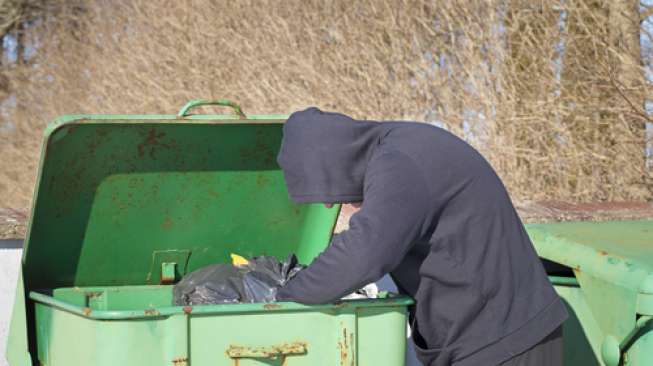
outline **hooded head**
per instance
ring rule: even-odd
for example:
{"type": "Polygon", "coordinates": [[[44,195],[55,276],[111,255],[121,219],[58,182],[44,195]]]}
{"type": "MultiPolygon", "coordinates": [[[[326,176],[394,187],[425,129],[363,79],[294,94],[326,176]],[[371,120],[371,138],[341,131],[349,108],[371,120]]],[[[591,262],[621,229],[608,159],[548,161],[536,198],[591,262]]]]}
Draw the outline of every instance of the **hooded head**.
{"type": "Polygon", "coordinates": [[[379,141],[381,131],[379,122],[359,121],[338,113],[323,112],[316,108],[310,108],[292,114],[283,127],[283,141],[277,160],[284,172],[290,198],[297,203],[337,203],[358,202],[363,200],[363,184],[368,161],[379,141]]]}

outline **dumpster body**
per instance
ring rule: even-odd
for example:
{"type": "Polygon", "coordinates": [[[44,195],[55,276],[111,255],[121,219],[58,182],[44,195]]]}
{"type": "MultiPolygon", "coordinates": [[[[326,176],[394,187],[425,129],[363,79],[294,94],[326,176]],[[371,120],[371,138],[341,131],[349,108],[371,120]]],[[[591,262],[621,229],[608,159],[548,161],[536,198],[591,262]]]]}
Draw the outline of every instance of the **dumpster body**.
{"type": "Polygon", "coordinates": [[[184,107],[178,115],[85,115],[61,117],[46,128],[39,170],[11,325],[7,353],[10,365],[174,365],[400,365],[404,363],[407,308],[413,300],[403,297],[344,301],[334,304],[311,306],[289,303],[172,306],[172,286],[185,274],[213,263],[229,263],[231,252],[244,256],[271,255],[281,259],[294,252],[301,263],[307,264],[329,244],[339,207],[328,209],[319,204],[297,205],[289,201],[282,172],[276,162],[285,115],[245,116],[237,105],[224,101],[196,101],[184,107]],[[188,109],[203,104],[225,104],[235,109],[235,115],[188,115],[188,109]]]}
{"type": "Polygon", "coordinates": [[[550,276],[555,288],[567,306],[570,316],[563,326],[565,365],[606,365],[610,366],[623,365],[643,366],[653,364],[653,221],[636,221],[588,222],[570,222],[547,224],[528,224],[527,230],[540,256],[571,269],[567,274],[550,276]]]}

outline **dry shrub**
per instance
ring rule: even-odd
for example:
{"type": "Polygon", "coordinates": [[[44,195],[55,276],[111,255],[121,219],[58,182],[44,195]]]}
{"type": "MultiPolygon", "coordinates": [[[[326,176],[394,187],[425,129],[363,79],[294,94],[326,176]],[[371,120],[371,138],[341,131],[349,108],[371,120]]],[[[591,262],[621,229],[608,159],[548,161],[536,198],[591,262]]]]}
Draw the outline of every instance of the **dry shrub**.
{"type": "Polygon", "coordinates": [[[629,1],[602,2],[593,0],[531,1],[285,1],[58,1],[24,32],[24,41],[38,52],[25,63],[4,66],[16,104],[3,103],[0,107],[6,127],[1,129],[0,206],[27,206],[34,180],[41,132],[46,123],[57,115],[76,113],[174,113],[189,98],[229,98],[241,103],[246,113],[284,113],[311,105],[347,113],[359,118],[416,120],[439,124],[468,140],[489,158],[516,199],[609,200],[651,200],[651,170],[646,167],[644,125],[648,117],[643,106],[650,87],[643,74],[649,65],[629,39],[629,1]]]}

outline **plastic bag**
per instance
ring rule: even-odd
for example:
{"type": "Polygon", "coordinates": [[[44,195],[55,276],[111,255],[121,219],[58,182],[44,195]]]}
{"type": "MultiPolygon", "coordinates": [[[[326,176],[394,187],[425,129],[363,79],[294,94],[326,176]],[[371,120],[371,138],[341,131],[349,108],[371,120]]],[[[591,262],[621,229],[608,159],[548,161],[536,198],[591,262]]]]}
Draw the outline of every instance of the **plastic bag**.
{"type": "Polygon", "coordinates": [[[290,255],[286,260],[280,262],[277,258],[269,256],[255,257],[246,261],[242,265],[224,264],[216,264],[199,269],[184,276],[174,287],[173,293],[174,297],[174,304],[179,306],[205,304],[247,303],[271,302],[276,301],[277,290],[304,268],[299,264],[295,255],[290,255]]]}
{"type": "Polygon", "coordinates": [[[342,297],[342,300],[363,299],[374,299],[378,297],[379,293],[378,287],[375,283],[371,283],[353,293],[346,296],[342,297]]]}

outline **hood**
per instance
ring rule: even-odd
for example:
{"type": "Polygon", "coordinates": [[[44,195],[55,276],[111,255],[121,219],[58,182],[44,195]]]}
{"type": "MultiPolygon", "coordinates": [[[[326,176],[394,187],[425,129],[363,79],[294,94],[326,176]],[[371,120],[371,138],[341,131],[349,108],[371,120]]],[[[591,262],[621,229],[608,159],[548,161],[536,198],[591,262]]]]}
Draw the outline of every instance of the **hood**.
{"type": "Polygon", "coordinates": [[[363,184],[368,161],[379,142],[381,133],[381,124],[377,122],[355,120],[343,114],[324,112],[316,108],[311,108],[291,114],[283,128],[283,141],[277,160],[283,170],[290,198],[297,203],[330,203],[357,202],[363,200],[363,184]]]}

